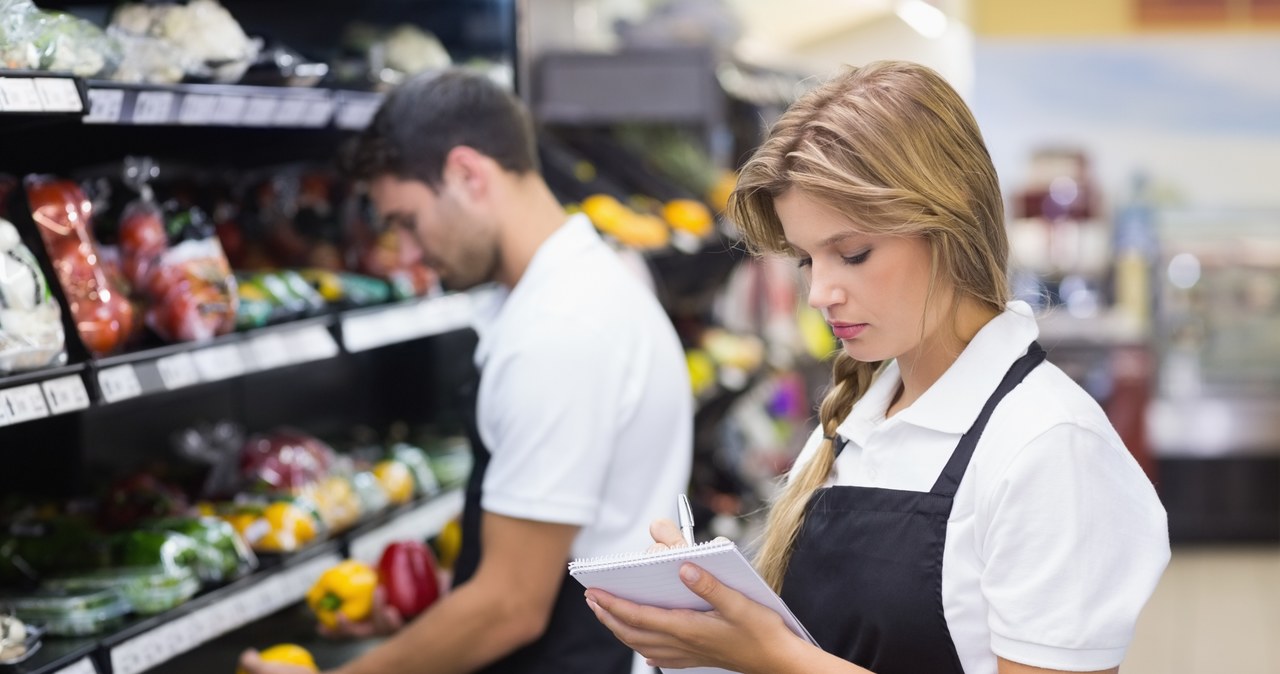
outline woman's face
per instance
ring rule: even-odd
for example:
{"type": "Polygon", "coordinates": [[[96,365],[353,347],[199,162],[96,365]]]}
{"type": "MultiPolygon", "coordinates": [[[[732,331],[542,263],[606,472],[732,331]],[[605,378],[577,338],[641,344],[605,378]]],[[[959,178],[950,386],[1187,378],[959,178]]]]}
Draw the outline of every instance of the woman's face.
{"type": "Polygon", "coordinates": [[[808,305],[820,310],[848,355],[859,361],[869,362],[894,359],[932,344],[944,315],[941,308],[949,306],[950,297],[942,282],[936,284],[930,299],[931,249],[925,238],[865,234],[852,219],[793,188],[774,200],[774,204],[788,242],[792,246],[809,288],[808,305]]]}

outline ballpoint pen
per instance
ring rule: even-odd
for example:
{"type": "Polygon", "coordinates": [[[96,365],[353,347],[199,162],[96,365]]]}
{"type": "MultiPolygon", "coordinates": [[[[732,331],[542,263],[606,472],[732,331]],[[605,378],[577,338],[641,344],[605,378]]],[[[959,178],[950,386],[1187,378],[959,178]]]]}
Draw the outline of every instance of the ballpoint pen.
{"type": "Polygon", "coordinates": [[[689,502],[685,494],[678,495],[678,522],[680,531],[687,545],[694,546],[693,518],[689,502]]]}

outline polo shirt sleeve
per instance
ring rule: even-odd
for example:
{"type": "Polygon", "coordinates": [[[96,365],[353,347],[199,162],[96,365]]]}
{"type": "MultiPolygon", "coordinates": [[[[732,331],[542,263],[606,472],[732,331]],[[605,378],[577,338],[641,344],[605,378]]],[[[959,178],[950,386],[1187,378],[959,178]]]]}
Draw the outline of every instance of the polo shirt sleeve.
{"type": "Polygon", "coordinates": [[[495,356],[485,365],[481,383],[479,418],[481,435],[492,456],[483,480],[482,509],[502,515],[552,523],[583,525],[592,523],[599,509],[619,423],[620,403],[626,393],[625,346],[589,329],[562,326],[554,331],[533,331],[514,348],[495,356]]]}
{"type": "Polygon", "coordinates": [[[981,545],[985,563],[980,585],[990,607],[988,618],[994,654],[1009,660],[1041,668],[1074,671],[1094,671],[1119,666],[1134,633],[1135,623],[1170,559],[1166,514],[1151,484],[1119,440],[1070,423],[1056,425],[1030,442],[1012,459],[991,494],[987,513],[988,525],[981,545]]]}

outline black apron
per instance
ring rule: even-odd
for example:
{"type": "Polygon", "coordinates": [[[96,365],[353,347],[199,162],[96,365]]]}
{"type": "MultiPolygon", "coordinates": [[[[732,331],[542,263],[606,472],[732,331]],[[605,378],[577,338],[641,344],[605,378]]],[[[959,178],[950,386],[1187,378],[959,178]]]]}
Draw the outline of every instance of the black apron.
{"type": "MultiPolygon", "coordinates": [[[[589,609],[583,597],[584,588],[568,575],[566,567],[546,631],[541,638],[481,670],[480,674],[630,674],[633,653],[602,625],[589,609]]],[[[463,389],[464,417],[474,460],[472,471],[467,485],[462,524],[462,543],[454,570],[454,587],[464,583],[474,575],[481,558],[481,501],[484,476],[491,456],[479,434],[476,405],[479,387],[479,372],[463,389]]]]}
{"type": "MultiPolygon", "coordinates": [[[[1034,342],[1026,355],[1014,363],[969,430],[962,437],[930,493],[875,488],[840,486],[818,489],[811,498],[784,579],[781,597],[824,650],[878,674],[964,674],[945,619],[942,598],[942,569],[946,531],[954,497],[978,441],[996,405],[1045,358],[1045,352],[1034,342]]],[[[837,437],[837,456],[847,441],[837,437]]]]}

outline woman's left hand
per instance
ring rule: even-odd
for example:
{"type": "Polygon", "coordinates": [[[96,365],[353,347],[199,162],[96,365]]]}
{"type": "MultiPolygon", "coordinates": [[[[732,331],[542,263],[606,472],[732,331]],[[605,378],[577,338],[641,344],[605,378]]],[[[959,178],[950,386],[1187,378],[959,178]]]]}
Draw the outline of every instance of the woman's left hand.
{"type": "Polygon", "coordinates": [[[776,672],[785,669],[777,664],[789,660],[787,652],[806,643],[793,634],[777,613],[722,584],[710,574],[689,562],[680,568],[680,578],[688,588],[710,604],[713,609],[705,612],[680,609],[664,609],[630,602],[598,589],[588,589],[585,598],[598,619],[621,641],[647,658],[648,665],[666,668],[713,666],[740,672],[776,672]]]}

